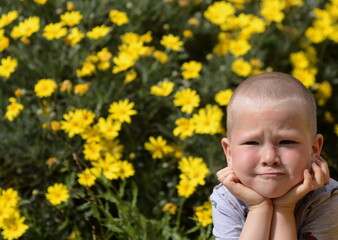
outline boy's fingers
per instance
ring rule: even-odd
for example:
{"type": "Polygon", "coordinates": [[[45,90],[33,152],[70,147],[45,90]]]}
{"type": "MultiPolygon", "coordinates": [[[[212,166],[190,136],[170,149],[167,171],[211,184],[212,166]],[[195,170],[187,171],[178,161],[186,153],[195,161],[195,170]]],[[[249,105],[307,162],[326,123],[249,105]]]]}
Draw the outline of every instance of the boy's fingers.
{"type": "Polygon", "coordinates": [[[312,180],[313,180],[311,175],[308,169],[307,168],[304,172],[304,178],[303,185],[305,190],[308,189],[312,189],[312,184],[313,186],[312,180]]]}
{"type": "Polygon", "coordinates": [[[216,173],[218,180],[224,185],[228,185],[230,181],[231,182],[237,182],[239,181],[232,168],[228,168],[228,167],[221,170],[216,173]]]}
{"type": "Polygon", "coordinates": [[[324,183],[328,183],[330,180],[330,174],[328,165],[326,161],[321,157],[320,157],[315,161],[317,164],[322,170],[324,174],[324,183]]]}
{"type": "Polygon", "coordinates": [[[312,166],[314,178],[313,180],[314,184],[313,188],[316,189],[328,183],[330,180],[329,170],[328,165],[324,159],[321,158],[312,163],[312,166]]]}

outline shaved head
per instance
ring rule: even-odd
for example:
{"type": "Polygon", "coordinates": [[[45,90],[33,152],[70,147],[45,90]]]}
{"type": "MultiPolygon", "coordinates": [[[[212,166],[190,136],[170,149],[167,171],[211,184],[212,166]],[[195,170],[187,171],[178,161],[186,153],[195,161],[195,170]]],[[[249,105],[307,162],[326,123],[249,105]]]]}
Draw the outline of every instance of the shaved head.
{"type": "Polygon", "coordinates": [[[292,101],[292,104],[296,104],[306,115],[306,119],[308,120],[309,130],[315,135],[317,131],[316,114],[316,103],[313,94],[298,80],[290,75],[278,72],[268,72],[253,76],[243,81],[234,92],[227,108],[227,124],[228,138],[234,123],[234,111],[241,111],[237,107],[241,104],[254,104],[258,107],[265,103],[270,102],[282,103],[286,101],[292,101]]]}

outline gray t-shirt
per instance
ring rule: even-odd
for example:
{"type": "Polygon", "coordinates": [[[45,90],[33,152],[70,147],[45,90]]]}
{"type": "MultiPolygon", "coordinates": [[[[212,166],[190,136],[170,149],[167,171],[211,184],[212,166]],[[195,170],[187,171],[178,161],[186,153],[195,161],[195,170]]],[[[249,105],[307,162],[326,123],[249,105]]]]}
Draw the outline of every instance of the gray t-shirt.
{"type": "MultiPolygon", "coordinates": [[[[297,227],[298,240],[338,240],[338,182],[332,179],[328,184],[316,190],[309,193],[296,204],[295,211],[295,219],[297,227]]],[[[215,187],[210,197],[212,205],[213,225],[214,223],[213,233],[217,240],[231,240],[238,239],[245,222],[248,211],[246,204],[239,200],[228,191],[226,187],[220,184],[215,187]]]]}

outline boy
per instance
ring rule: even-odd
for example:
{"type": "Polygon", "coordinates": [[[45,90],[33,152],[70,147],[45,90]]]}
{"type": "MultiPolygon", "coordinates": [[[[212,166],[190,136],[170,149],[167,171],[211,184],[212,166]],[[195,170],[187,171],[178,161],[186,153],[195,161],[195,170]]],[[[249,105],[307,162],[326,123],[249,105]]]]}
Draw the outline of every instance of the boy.
{"type": "Polygon", "coordinates": [[[329,240],[338,239],[338,183],[329,177],[328,165],[320,156],[323,143],[323,135],[317,134],[316,121],[316,104],[312,94],[301,82],[287,74],[273,72],[260,74],[247,79],[236,89],[229,103],[227,111],[227,138],[222,138],[222,145],[227,161],[227,167],[218,172],[217,176],[221,184],[216,186],[211,196],[214,226],[213,233],[218,240],[236,239],[255,240],[277,240],[310,239],[329,240]]]}

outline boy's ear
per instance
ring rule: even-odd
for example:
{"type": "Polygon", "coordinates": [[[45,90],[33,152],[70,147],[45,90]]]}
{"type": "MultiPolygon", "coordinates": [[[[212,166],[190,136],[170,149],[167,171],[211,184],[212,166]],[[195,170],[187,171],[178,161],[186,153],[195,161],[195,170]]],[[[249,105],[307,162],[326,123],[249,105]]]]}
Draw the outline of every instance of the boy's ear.
{"type": "Polygon", "coordinates": [[[318,134],[314,137],[312,145],[312,156],[314,159],[318,159],[320,156],[324,140],[323,136],[322,134],[318,134]]]}
{"type": "Polygon", "coordinates": [[[227,163],[227,165],[231,167],[232,165],[231,152],[229,139],[227,138],[223,138],[221,142],[224,153],[226,157],[227,163]]]}

